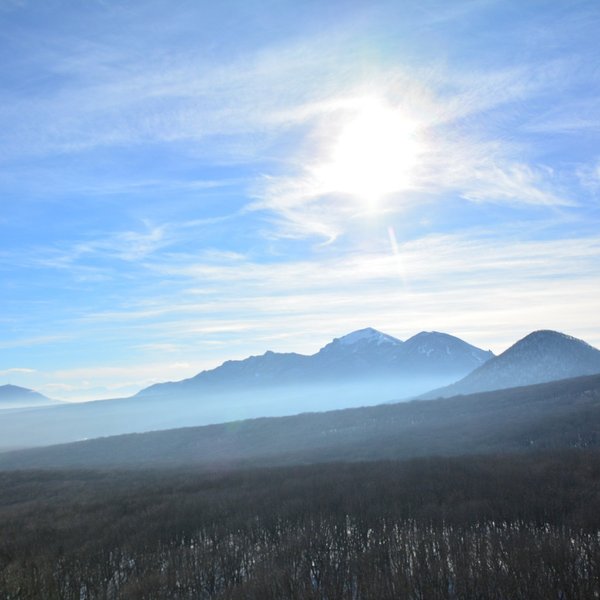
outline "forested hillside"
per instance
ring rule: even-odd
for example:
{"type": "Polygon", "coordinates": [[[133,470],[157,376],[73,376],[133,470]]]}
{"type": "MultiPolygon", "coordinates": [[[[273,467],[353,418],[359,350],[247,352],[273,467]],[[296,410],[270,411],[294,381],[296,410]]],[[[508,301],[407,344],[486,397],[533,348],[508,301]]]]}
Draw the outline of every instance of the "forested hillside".
{"type": "Polygon", "coordinates": [[[103,471],[0,473],[0,592],[3,599],[92,600],[192,598],[202,599],[273,600],[300,599],[359,600],[512,598],[588,600],[600,595],[600,513],[600,454],[587,451],[569,451],[560,453],[442,459],[312,466],[200,474],[191,470],[119,472],[103,471]]]}

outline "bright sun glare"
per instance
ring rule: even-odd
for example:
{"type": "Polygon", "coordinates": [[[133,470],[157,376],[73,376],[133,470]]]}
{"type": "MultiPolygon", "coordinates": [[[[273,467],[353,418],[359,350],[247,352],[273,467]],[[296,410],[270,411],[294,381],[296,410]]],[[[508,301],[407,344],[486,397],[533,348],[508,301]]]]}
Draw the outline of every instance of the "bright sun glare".
{"type": "Polygon", "coordinates": [[[416,133],[416,123],[401,112],[378,100],[370,99],[361,102],[354,114],[343,126],[334,144],[329,160],[316,172],[326,192],[339,192],[353,195],[365,203],[365,209],[374,209],[384,195],[408,188],[421,149],[416,133]]]}

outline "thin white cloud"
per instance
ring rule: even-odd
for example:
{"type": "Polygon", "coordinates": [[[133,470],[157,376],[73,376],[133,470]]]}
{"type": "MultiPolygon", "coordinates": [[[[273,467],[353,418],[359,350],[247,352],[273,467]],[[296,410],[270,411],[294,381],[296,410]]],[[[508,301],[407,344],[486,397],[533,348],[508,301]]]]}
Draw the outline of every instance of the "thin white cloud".
{"type": "Polygon", "coordinates": [[[0,370],[0,376],[4,377],[17,374],[27,374],[36,373],[36,369],[25,368],[15,367],[17,368],[12,368],[0,370]]]}
{"type": "Polygon", "coordinates": [[[66,341],[73,338],[70,334],[57,334],[51,335],[45,335],[26,337],[19,337],[12,339],[0,341],[0,349],[23,348],[42,345],[50,345],[66,341]]]}
{"type": "Polygon", "coordinates": [[[490,161],[476,166],[465,164],[458,166],[456,171],[450,175],[457,193],[466,199],[478,202],[492,202],[516,205],[561,206],[572,206],[576,204],[564,194],[552,187],[552,170],[536,168],[522,163],[511,163],[500,165],[490,161]]]}
{"type": "Polygon", "coordinates": [[[108,267],[91,263],[90,259],[100,257],[128,262],[137,262],[169,247],[178,241],[180,231],[193,224],[182,223],[176,227],[165,224],[158,225],[145,221],[139,230],[122,230],[91,238],[89,235],[84,239],[50,247],[46,246],[31,247],[28,251],[12,252],[6,251],[0,254],[0,263],[9,266],[21,265],[26,268],[38,267],[64,270],[75,276],[81,281],[105,281],[111,279],[112,273],[108,267]]]}
{"type": "MultiPolygon", "coordinates": [[[[74,83],[51,91],[43,97],[22,99],[15,106],[5,105],[0,114],[0,119],[5,125],[5,150],[13,155],[25,152],[78,151],[97,146],[118,145],[152,141],[168,142],[203,139],[215,135],[233,135],[253,146],[264,144],[266,140],[261,132],[272,120],[271,115],[313,97],[316,101],[334,92],[339,76],[351,72],[349,59],[340,64],[338,53],[332,54],[331,35],[261,49],[227,63],[216,64],[175,51],[132,57],[128,47],[112,47],[70,39],[68,52],[60,51],[61,42],[55,41],[49,46],[59,45],[59,50],[47,52],[40,60],[51,72],[58,73],[74,83]],[[23,127],[15,116],[27,114],[28,127],[23,127]]],[[[220,149],[212,143],[210,150],[213,154],[220,149]]]]}
{"type": "Polygon", "coordinates": [[[103,240],[95,240],[90,242],[78,244],[74,249],[75,255],[96,254],[106,254],[125,261],[138,261],[171,244],[166,226],[162,225],[158,226],[145,222],[145,231],[121,231],[103,240]]]}
{"type": "Polygon", "coordinates": [[[85,320],[118,323],[144,320],[164,333],[177,331],[184,335],[236,332],[258,327],[269,320],[309,314],[329,314],[342,306],[353,312],[357,303],[364,305],[364,314],[379,314],[385,305],[395,306],[395,300],[410,297],[421,307],[423,303],[415,298],[435,294],[469,296],[505,287],[508,291],[522,287],[543,294],[549,281],[561,286],[567,281],[595,281],[599,279],[600,242],[597,238],[544,241],[499,240],[492,237],[465,235],[438,235],[396,245],[396,255],[389,249],[325,258],[318,261],[289,261],[279,264],[264,264],[238,259],[209,264],[189,264],[187,260],[155,264],[152,269],[171,277],[177,290],[177,302],[170,296],[145,299],[122,310],[88,314],[85,320]]]}

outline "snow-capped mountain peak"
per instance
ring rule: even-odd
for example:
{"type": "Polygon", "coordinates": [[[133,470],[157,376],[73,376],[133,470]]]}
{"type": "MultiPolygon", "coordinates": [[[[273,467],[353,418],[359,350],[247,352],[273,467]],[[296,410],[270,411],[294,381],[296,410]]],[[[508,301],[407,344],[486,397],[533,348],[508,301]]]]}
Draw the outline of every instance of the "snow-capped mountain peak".
{"type": "Polygon", "coordinates": [[[306,385],[344,388],[343,397],[352,392],[367,394],[370,399],[383,395],[382,399],[405,397],[457,379],[472,371],[488,358],[487,353],[449,335],[435,332],[417,334],[411,344],[423,344],[422,352],[396,338],[369,327],[336,338],[312,355],[269,352],[242,360],[224,362],[220,367],[200,373],[194,377],[178,383],[157,384],[141,391],[138,395],[170,394],[179,392],[192,396],[200,392],[207,393],[255,389],[257,387],[285,388],[289,391],[299,390],[306,385]],[[356,382],[368,383],[368,393],[363,388],[356,382]]]}

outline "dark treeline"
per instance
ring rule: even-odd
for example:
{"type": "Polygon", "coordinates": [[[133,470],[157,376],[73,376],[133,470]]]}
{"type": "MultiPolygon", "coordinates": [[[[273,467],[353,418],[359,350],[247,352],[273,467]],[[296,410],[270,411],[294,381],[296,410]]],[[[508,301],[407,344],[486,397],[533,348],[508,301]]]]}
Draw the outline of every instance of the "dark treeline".
{"type": "Polygon", "coordinates": [[[131,598],[307,599],[544,599],[590,599],[600,595],[600,453],[574,449],[557,453],[481,457],[417,459],[405,462],[344,463],[215,473],[186,471],[22,471],[0,473],[0,597],[4,599],[86,600],[131,598]]]}

